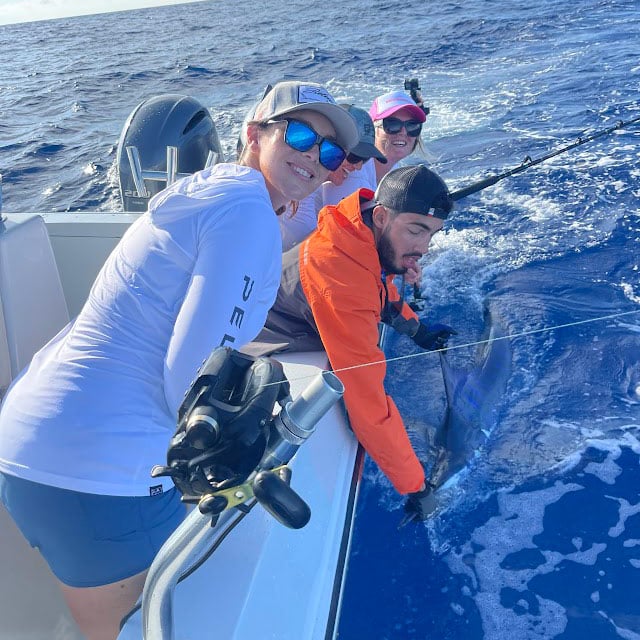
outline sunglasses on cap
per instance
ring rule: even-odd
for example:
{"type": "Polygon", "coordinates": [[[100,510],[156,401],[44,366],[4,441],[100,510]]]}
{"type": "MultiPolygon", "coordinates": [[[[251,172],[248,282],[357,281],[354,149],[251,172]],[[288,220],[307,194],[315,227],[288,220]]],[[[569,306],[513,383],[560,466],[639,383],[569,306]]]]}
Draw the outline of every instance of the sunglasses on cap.
{"type": "Polygon", "coordinates": [[[422,123],[418,121],[412,120],[404,121],[390,116],[382,119],[382,127],[385,133],[390,134],[398,134],[402,129],[404,127],[408,136],[411,137],[417,137],[421,134],[422,123]]]}
{"type": "Polygon", "coordinates": [[[296,151],[305,152],[309,150],[316,144],[319,146],[319,163],[326,169],[330,171],[336,170],[342,163],[346,156],[346,151],[335,142],[321,136],[309,125],[299,120],[284,118],[271,120],[267,123],[286,122],[286,126],[284,136],[285,143],[296,151]]]}

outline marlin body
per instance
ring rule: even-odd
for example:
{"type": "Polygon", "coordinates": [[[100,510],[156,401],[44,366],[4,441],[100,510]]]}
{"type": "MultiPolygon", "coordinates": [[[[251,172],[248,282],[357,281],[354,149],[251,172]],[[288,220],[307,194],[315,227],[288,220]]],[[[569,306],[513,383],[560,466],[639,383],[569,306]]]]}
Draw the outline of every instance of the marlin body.
{"type": "Polygon", "coordinates": [[[467,465],[486,441],[495,423],[511,371],[512,358],[510,344],[501,326],[493,322],[488,332],[487,341],[478,355],[474,366],[467,369],[455,369],[445,353],[441,351],[440,358],[447,403],[447,407],[443,422],[433,438],[431,459],[435,461],[428,472],[430,484],[436,489],[440,487],[467,465]]]}

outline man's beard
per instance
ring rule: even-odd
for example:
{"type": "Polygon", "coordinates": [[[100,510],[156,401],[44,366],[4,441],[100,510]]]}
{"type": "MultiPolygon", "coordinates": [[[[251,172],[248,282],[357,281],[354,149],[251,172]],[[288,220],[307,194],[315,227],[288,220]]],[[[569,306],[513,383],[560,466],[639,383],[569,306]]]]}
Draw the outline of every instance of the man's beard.
{"type": "Polygon", "coordinates": [[[401,265],[395,264],[396,255],[388,236],[387,231],[384,231],[378,240],[377,247],[380,263],[384,271],[388,274],[403,274],[407,272],[407,268],[401,265]]]}

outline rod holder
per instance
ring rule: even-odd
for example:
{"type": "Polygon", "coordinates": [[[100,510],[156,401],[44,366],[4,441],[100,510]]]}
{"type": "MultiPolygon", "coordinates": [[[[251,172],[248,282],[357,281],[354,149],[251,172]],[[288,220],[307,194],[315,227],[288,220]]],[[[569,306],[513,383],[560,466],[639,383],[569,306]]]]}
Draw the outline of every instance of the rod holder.
{"type": "Polygon", "coordinates": [[[144,183],[140,158],[138,150],[135,146],[127,146],[126,150],[132,172],[132,177],[139,196],[145,198],[149,196],[144,183]]]}
{"type": "Polygon", "coordinates": [[[167,157],[166,162],[167,170],[166,183],[168,187],[176,181],[177,172],[178,156],[178,151],[177,147],[173,146],[167,146],[167,157]]]}

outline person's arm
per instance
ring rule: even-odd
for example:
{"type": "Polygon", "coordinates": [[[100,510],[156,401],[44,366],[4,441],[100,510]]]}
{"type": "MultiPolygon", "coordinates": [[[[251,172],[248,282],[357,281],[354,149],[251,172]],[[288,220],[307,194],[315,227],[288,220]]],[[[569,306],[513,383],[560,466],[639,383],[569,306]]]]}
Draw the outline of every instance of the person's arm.
{"type": "Polygon", "coordinates": [[[406,302],[400,300],[400,296],[396,287],[392,280],[392,276],[388,276],[386,281],[388,298],[382,313],[382,321],[398,332],[413,338],[420,326],[420,321],[417,315],[406,302]]]}
{"type": "Polygon", "coordinates": [[[371,158],[362,165],[361,169],[351,175],[358,174],[354,176],[358,181],[359,187],[369,189],[375,192],[378,182],[376,176],[375,159],[371,158]]]}
{"type": "Polygon", "coordinates": [[[390,274],[387,278],[387,284],[388,298],[389,302],[394,303],[405,320],[414,321],[419,324],[419,318],[413,309],[403,300],[401,302],[401,296],[394,282],[393,283],[394,276],[390,274]]]}
{"type": "Polygon", "coordinates": [[[383,322],[394,328],[398,332],[407,335],[421,348],[432,350],[446,349],[449,338],[458,333],[452,327],[440,323],[430,324],[420,320],[413,309],[404,301],[400,302],[397,289],[389,277],[387,281],[387,286],[389,299],[383,313],[383,322]]]}
{"type": "MultiPolygon", "coordinates": [[[[309,300],[320,335],[332,367],[345,386],[344,398],[353,430],[362,445],[401,494],[416,492],[424,485],[424,471],[412,447],[401,417],[393,400],[384,391],[384,380],[386,369],[384,353],[377,348],[378,334],[378,316],[375,305],[379,303],[379,290],[371,275],[367,274],[371,281],[366,288],[360,280],[358,287],[333,283],[317,288],[307,280],[307,291],[315,290],[309,300]],[[362,365],[369,365],[374,362],[380,363],[344,371],[340,369],[362,365]]],[[[327,276],[323,281],[330,282],[327,276]]]]}
{"type": "Polygon", "coordinates": [[[254,339],[264,324],[268,310],[274,302],[280,280],[281,258],[279,230],[272,213],[263,209],[255,210],[248,204],[244,210],[232,211],[221,217],[202,234],[190,282],[175,323],[174,330],[166,353],[164,378],[166,399],[171,412],[175,413],[202,363],[217,346],[237,348],[254,339]]]}

